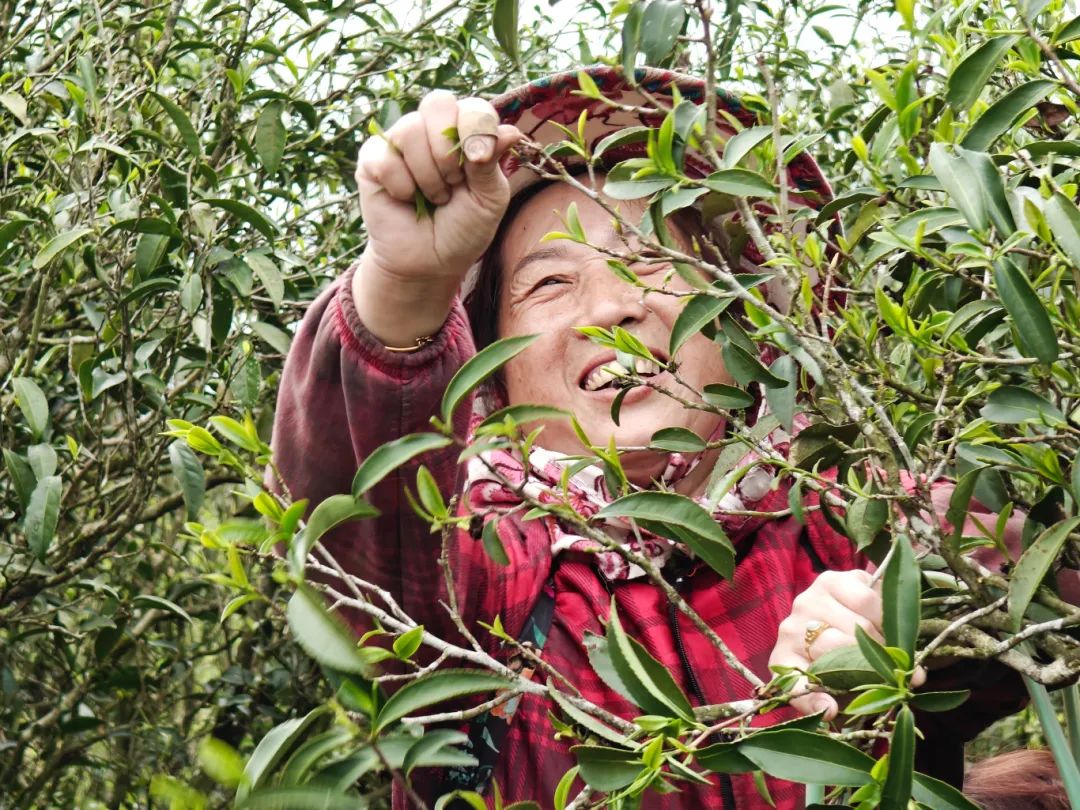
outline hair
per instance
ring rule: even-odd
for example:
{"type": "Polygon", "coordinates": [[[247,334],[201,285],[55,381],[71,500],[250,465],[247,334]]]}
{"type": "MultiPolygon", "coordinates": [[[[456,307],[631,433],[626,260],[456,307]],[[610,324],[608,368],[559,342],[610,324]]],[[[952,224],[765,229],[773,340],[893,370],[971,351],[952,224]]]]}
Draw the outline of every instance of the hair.
{"type": "MultiPolygon", "coordinates": [[[[499,336],[499,299],[501,294],[504,269],[501,254],[501,246],[508,230],[524,206],[542,191],[561,180],[545,179],[528,186],[513,197],[497,229],[490,246],[482,257],[475,286],[464,304],[471,326],[477,351],[494,342],[499,336]]],[[[689,207],[675,212],[668,218],[675,223],[680,231],[697,244],[700,254],[707,260],[713,260],[723,253],[708,234],[697,211],[689,207]]],[[[567,167],[568,173],[573,177],[587,172],[587,166],[580,164],[567,167]]],[[[601,167],[600,172],[607,171],[601,167]]]]}
{"type": "Polygon", "coordinates": [[[1052,754],[1046,750],[1022,749],[975,762],[968,768],[964,782],[964,794],[986,810],[1069,810],[1070,804],[1052,754]]]}

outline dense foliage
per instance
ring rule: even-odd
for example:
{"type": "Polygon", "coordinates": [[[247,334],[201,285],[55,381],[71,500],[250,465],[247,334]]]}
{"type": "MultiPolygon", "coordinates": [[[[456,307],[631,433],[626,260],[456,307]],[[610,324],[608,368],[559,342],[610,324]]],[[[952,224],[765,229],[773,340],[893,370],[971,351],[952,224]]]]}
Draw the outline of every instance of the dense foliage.
{"type": "MultiPolygon", "coordinates": [[[[708,141],[710,122],[678,119],[622,191],[677,207],[700,196],[754,219],[742,196],[764,197],[785,212],[776,176],[789,152],[810,148],[839,194],[823,212],[793,211],[812,236],[782,226],[749,236],[796,293],[790,314],[767,308],[721,267],[712,269],[721,284],[696,296],[693,329],[708,329],[735,288],[747,303],[747,323],[722,322],[717,338],[732,357],[750,359],[763,341],[784,354],[770,370],[750,361],[737,368],[738,389],[708,391],[712,405],[738,414],[748,386],[766,386],[780,421],[793,410],[795,377],[816,382],[802,408],[815,424],[784,470],[805,490],[826,485],[818,471],[840,465],[831,521],[857,543],[886,555],[887,649],[870,642],[834,669],[859,672],[866,690],[846,715],[851,729],[892,738],[892,765],[801,728],[708,751],[700,730],[749,710],[743,705],[696,716],[672,682],[622,684],[631,694],[656,693],[665,723],[617,721],[561,701],[568,732],[581,735],[580,764],[595,799],[654,788],[665,774],[743,767],[841,787],[834,800],[903,808],[910,793],[927,806],[964,806],[935,783],[911,780],[911,664],[929,653],[998,658],[1029,676],[1036,702],[1080,671],[1078,646],[1068,631],[1080,613],[1055,595],[1048,572],[1077,561],[1080,487],[1077,356],[1080,351],[1080,214],[1076,200],[1079,26],[1061,0],[1000,3],[725,4],[655,0],[575,7],[575,29],[557,23],[568,3],[519,10],[513,1],[392,4],[292,0],[228,3],[7,2],[0,9],[0,142],[3,148],[0,297],[0,807],[213,806],[275,790],[284,806],[304,806],[304,785],[319,773],[318,806],[357,806],[348,791],[385,799],[385,769],[459,761],[454,733],[429,731],[419,752],[400,717],[447,697],[521,684],[492,664],[484,674],[440,673],[381,703],[365,685],[384,651],[355,646],[330,619],[317,592],[297,583],[321,530],[367,514],[362,495],[383,468],[453,438],[437,427],[428,438],[390,448],[349,494],[311,514],[260,489],[279,370],[302,308],[363,249],[351,176],[361,138],[392,121],[433,87],[490,95],[529,77],[594,62],[673,65],[742,91],[763,120],[705,183],[684,175],[678,144],[708,141]],[[1024,512],[1025,553],[1005,577],[991,577],[964,560],[968,546],[998,544],[1005,524],[960,532],[971,495],[997,512],[1024,512]],[[957,478],[948,528],[929,520],[930,492],[902,488],[899,470],[957,478]],[[784,756],[804,744],[833,765],[805,773],[784,756]],[[808,265],[828,280],[823,294],[796,279],[808,265]],[[376,754],[367,739],[372,728],[387,738],[376,754]],[[291,546],[285,561],[269,553],[278,540],[291,546]]],[[[723,539],[685,512],[678,536],[722,560],[723,539]]],[[[435,638],[383,614],[401,660],[435,638]]],[[[453,525],[440,496],[418,480],[421,500],[434,521],[453,525]]],[[[611,622],[606,642],[631,659],[641,651],[611,622]]],[[[488,441],[521,441],[513,421],[490,427],[488,441]]],[[[630,356],[642,350],[620,334],[594,334],[630,356]]],[[[781,674],[768,699],[782,702],[792,677],[781,674]]],[[[522,346],[496,344],[488,368],[522,346]]],[[[1080,788],[1075,762],[1061,758],[1062,772],[1080,788]]],[[[676,519],[649,512],[652,527],[676,519]]],[[[481,375],[473,366],[458,393],[481,375]]]]}

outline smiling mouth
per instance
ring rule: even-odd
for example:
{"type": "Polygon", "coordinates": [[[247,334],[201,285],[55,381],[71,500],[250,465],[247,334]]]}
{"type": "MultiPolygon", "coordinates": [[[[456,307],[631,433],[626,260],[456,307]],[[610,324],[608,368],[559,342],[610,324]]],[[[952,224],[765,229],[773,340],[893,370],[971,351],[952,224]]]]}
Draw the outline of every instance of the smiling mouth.
{"type": "Polygon", "coordinates": [[[658,363],[640,358],[634,358],[634,368],[628,369],[616,360],[612,359],[597,366],[585,376],[579,385],[585,391],[593,392],[626,386],[628,376],[635,375],[643,379],[647,379],[657,376],[666,369],[658,363]]]}

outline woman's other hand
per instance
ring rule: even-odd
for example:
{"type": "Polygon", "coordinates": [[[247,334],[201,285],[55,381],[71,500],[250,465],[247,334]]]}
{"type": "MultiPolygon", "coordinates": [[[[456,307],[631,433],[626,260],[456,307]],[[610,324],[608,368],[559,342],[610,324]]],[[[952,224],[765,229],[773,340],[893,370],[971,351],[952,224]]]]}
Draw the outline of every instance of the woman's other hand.
{"type": "MultiPolygon", "coordinates": [[[[879,586],[871,586],[871,574],[861,570],[824,572],[804,591],[795,598],[790,615],[780,624],[778,639],[769,660],[770,666],[796,667],[805,670],[818,658],[831,650],[856,644],[855,629],[858,625],[872,638],[884,644],[882,628],[882,604],[879,586]]],[[[834,719],[839,709],[836,698],[823,692],[810,692],[792,700],[791,705],[804,714],[824,713],[826,720],[834,719]]],[[[920,686],[925,680],[925,672],[919,667],[912,678],[912,686],[920,686]]],[[[806,692],[807,684],[805,679],[796,687],[795,692],[806,692]]]]}
{"type": "Polygon", "coordinates": [[[417,111],[406,114],[384,133],[369,137],[360,150],[356,175],[368,240],[354,283],[354,295],[361,320],[376,337],[389,346],[407,346],[441,327],[464,275],[489,245],[510,200],[509,184],[497,165],[502,155],[522,137],[515,126],[499,125],[496,111],[487,101],[477,98],[458,99],[448,91],[433,91],[424,97],[417,111]],[[417,215],[417,190],[435,206],[431,215],[417,215]]]}

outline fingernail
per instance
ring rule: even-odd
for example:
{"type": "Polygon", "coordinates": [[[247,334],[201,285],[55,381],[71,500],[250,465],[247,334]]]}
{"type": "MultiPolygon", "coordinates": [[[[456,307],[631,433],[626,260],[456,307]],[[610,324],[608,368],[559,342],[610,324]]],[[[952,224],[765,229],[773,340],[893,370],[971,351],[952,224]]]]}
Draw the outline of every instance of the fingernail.
{"type": "Polygon", "coordinates": [[[811,702],[812,710],[812,714],[824,714],[826,719],[828,719],[828,714],[832,707],[832,701],[828,698],[824,696],[817,696],[811,702]]]}
{"type": "Polygon", "coordinates": [[[479,134],[468,137],[464,142],[463,147],[467,158],[471,161],[484,161],[489,160],[492,155],[496,139],[494,136],[479,134]]]}

